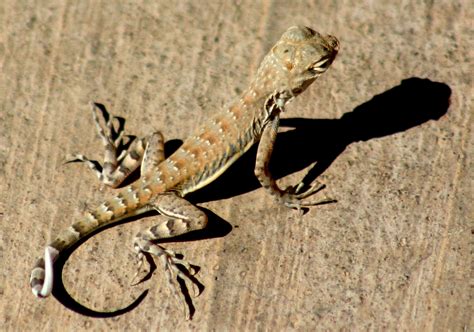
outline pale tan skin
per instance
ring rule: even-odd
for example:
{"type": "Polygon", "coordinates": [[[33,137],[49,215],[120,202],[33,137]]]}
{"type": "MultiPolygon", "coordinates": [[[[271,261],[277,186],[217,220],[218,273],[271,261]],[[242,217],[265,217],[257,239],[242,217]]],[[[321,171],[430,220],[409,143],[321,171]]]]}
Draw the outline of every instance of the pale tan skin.
{"type": "Polygon", "coordinates": [[[255,143],[259,142],[255,169],[255,173],[262,186],[280,203],[297,210],[317,203],[302,201],[317,191],[315,185],[304,191],[303,183],[285,190],[280,189],[268,170],[268,166],[277,134],[280,114],[285,104],[300,94],[320,75],[325,72],[337,55],[339,44],[336,38],[330,35],[324,36],[307,27],[295,26],[288,29],[263,60],[252,83],[237,101],[211,118],[183,143],[177,151],[165,160],[163,136],[158,131],[146,139],[138,140],[133,149],[116,156],[122,133],[116,139],[113,134],[112,120],[106,121],[105,131],[94,112],[94,119],[106,151],[102,172],[94,162],[81,155],[74,155],[71,160],[82,161],[95,171],[101,181],[112,187],[117,187],[135,169],[141,164],[141,178],[132,184],[119,190],[117,194],[62,232],[46,247],[44,258],[38,258],[31,273],[30,284],[36,297],[47,297],[51,292],[53,283],[52,272],[54,262],[60,253],[94,230],[114,222],[155,209],[163,216],[156,225],[136,236],[133,244],[141,266],[145,255],[153,255],[161,258],[175,294],[179,297],[175,277],[194,283],[194,279],[176,267],[176,263],[183,266],[189,271],[193,270],[186,261],[177,258],[175,253],[156,243],[161,239],[173,237],[204,228],[208,222],[206,214],[183,198],[187,194],[207,185],[219,176],[255,143]]]}

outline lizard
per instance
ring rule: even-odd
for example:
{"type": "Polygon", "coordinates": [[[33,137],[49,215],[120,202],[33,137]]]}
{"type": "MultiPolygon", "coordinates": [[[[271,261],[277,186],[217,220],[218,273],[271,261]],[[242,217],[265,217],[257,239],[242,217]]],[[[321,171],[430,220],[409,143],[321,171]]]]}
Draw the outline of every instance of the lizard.
{"type": "Polygon", "coordinates": [[[167,239],[207,227],[207,216],[203,211],[186,200],[184,196],[205,186],[217,178],[253,145],[258,143],[254,172],[261,185],[281,204],[294,209],[312,206],[321,202],[308,202],[306,198],[319,191],[314,184],[309,186],[302,183],[283,189],[279,187],[269,171],[269,165],[279,126],[280,115],[284,110],[285,105],[299,95],[330,67],[339,50],[339,40],[331,35],[323,35],[308,27],[302,26],[292,26],[286,31],[263,59],[253,80],[237,100],[210,118],[173,153],[166,159],[164,151],[164,138],[160,132],[155,132],[146,138],[137,140],[135,145],[119,153],[122,134],[116,135],[111,118],[103,117],[106,122],[104,130],[93,108],[94,121],[105,150],[104,162],[101,171],[97,164],[82,155],[76,155],[73,159],[84,162],[94,171],[105,185],[116,188],[136,169],[140,167],[140,178],[127,186],[118,189],[119,191],[61,232],[46,246],[44,254],[37,259],[31,272],[30,285],[35,297],[44,298],[51,294],[53,287],[53,268],[59,254],[95,230],[130,217],[139,215],[152,210],[159,212],[161,219],[157,224],[135,236],[132,244],[138,258],[138,274],[145,258],[155,256],[161,260],[174,294],[179,297],[176,282],[177,278],[194,283],[195,279],[190,277],[193,267],[179,255],[159,244],[160,240],[167,239]]]}

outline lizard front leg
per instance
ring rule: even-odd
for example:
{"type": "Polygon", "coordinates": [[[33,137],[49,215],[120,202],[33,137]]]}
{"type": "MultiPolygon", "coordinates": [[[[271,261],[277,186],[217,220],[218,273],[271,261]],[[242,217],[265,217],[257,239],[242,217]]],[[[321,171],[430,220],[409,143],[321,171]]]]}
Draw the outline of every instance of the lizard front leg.
{"type": "Polygon", "coordinates": [[[302,200],[318,192],[324,188],[324,186],[320,185],[317,181],[306,190],[303,190],[306,186],[302,181],[295,186],[291,186],[283,190],[279,188],[276,182],[271,175],[269,168],[269,164],[276,139],[279,125],[279,112],[275,112],[270,118],[263,130],[258,148],[255,167],[254,171],[256,176],[263,187],[280,203],[288,207],[300,210],[302,208],[334,201],[331,199],[326,199],[314,202],[305,202],[302,200]]]}
{"type": "Polygon", "coordinates": [[[198,208],[174,193],[166,193],[157,196],[149,207],[156,210],[165,218],[156,225],[136,235],[133,244],[139,260],[138,272],[135,275],[134,280],[138,275],[145,260],[145,255],[150,255],[158,257],[161,261],[164,267],[172,292],[178,299],[182,301],[187,317],[190,318],[190,312],[185,300],[184,296],[178,289],[177,278],[181,279],[185,282],[190,282],[199,289],[200,285],[195,278],[191,277],[193,269],[188,262],[180,258],[172,251],[167,249],[156,243],[163,239],[175,237],[192,231],[204,228],[207,224],[207,217],[205,213],[198,208]],[[180,265],[185,268],[184,272],[177,266],[180,265]]]}

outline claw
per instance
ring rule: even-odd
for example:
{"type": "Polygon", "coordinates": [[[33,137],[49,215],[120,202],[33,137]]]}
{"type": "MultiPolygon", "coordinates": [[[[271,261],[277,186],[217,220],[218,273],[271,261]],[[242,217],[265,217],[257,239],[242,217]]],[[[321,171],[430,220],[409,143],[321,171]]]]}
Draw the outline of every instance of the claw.
{"type": "Polygon", "coordinates": [[[124,130],[119,128],[117,131],[118,131],[118,135],[117,136],[113,142],[115,146],[119,146],[121,143],[123,138],[124,132],[124,130]]]}
{"type": "Polygon", "coordinates": [[[134,286],[140,283],[143,279],[138,280],[140,281],[135,282],[139,275],[145,259],[144,254],[141,252],[140,251],[137,255],[138,260],[137,267],[137,271],[134,275],[131,282],[131,286],[134,286]]]}
{"type": "Polygon", "coordinates": [[[317,181],[315,181],[307,190],[303,191],[303,189],[305,186],[304,182],[300,182],[295,186],[290,186],[285,189],[282,198],[284,205],[290,208],[296,209],[301,215],[304,208],[308,208],[312,206],[330,203],[336,200],[327,197],[322,200],[310,202],[301,201],[323,190],[326,186],[317,181]]]}

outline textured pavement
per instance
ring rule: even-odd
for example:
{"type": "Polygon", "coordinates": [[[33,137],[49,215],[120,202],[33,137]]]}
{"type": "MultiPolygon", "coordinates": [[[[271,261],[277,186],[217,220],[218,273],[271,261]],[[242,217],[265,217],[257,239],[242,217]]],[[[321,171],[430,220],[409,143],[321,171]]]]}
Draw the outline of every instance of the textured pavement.
{"type": "Polygon", "coordinates": [[[1,331],[150,330],[242,331],[379,330],[461,331],[474,329],[472,315],[473,145],[473,6],[469,1],[402,2],[386,1],[220,1],[162,1],[144,2],[55,1],[21,2],[5,0],[0,5],[0,307],[1,331]],[[201,268],[197,276],[206,288],[194,301],[194,320],[187,321],[168,288],[160,264],[150,279],[137,286],[129,286],[136,267],[130,240],[140,230],[153,225],[155,216],[140,218],[97,233],[73,251],[65,263],[55,296],[42,301],[34,298],[28,286],[30,268],[46,243],[112,190],[102,189],[94,175],[82,165],[63,165],[67,153],[81,153],[101,159],[101,146],[90,115],[90,101],[102,102],[111,113],[125,118],[127,133],[142,136],[161,129],[173,150],[198,124],[243,92],[264,55],[288,27],[299,23],[338,37],[342,48],[332,68],[287,108],[271,166],[282,186],[292,184],[306,174],[306,168],[317,162],[308,175],[327,185],[322,194],[337,199],[337,203],[315,207],[303,216],[275,204],[253,176],[254,148],[216,182],[188,198],[206,211],[212,220],[209,228],[189,241],[166,244],[201,268]]]}

